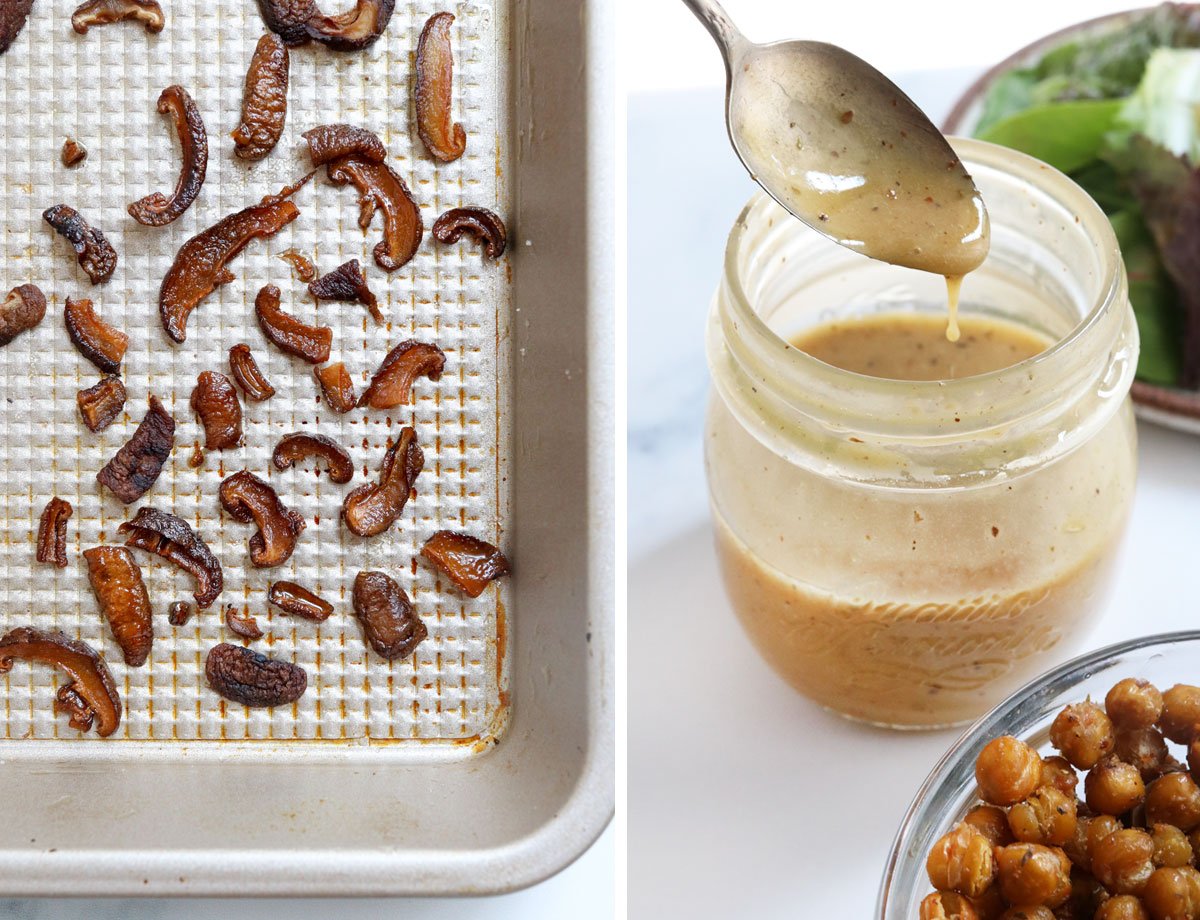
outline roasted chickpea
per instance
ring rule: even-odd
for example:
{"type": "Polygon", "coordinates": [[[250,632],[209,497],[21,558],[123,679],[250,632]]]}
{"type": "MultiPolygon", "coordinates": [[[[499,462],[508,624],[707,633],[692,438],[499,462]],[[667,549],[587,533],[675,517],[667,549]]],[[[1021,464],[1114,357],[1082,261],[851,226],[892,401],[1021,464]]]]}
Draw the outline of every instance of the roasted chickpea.
{"type": "Polygon", "coordinates": [[[1043,906],[1035,907],[1018,907],[1010,908],[1000,915],[998,920],[1055,920],[1055,914],[1050,908],[1043,906]]]}
{"type": "Polygon", "coordinates": [[[1147,823],[1171,823],[1187,833],[1200,825],[1200,789],[1187,773],[1169,773],[1153,781],[1147,789],[1145,800],[1147,823]]]}
{"type": "Polygon", "coordinates": [[[1189,770],[1194,779],[1200,775],[1200,736],[1192,740],[1188,746],[1187,761],[1189,770]]]}
{"type": "Polygon", "coordinates": [[[919,910],[919,920],[980,920],[979,915],[970,902],[965,898],[957,893],[951,892],[934,892],[925,897],[921,903],[919,910]]]}
{"type": "Polygon", "coordinates": [[[927,858],[926,869],[933,887],[941,891],[953,891],[968,897],[977,897],[991,885],[995,875],[995,865],[990,841],[972,826],[964,822],[959,824],[935,843],[927,858]]]}
{"type": "Polygon", "coordinates": [[[1064,902],[1071,892],[1070,861],[1062,850],[1031,843],[1019,843],[996,849],[997,873],[1001,894],[1010,905],[1021,907],[1049,906],[1056,907],[1064,902]]]}
{"type": "Polygon", "coordinates": [[[1085,779],[1085,795],[1088,808],[1098,814],[1121,815],[1141,803],[1145,795],[1145,787],[1138,768],[1120,760],[1110,754],[1100,760],[1088,773],[1085,779]]]}
{"type": "Polygon", "coordinates": [[[1136,729],[1120,729],[1116,730],[1114,753],[1119,759],[1138,768],[1144,781],[1149,782],[1163,773],[1170,754],[1165,739],[1157,728],[1148,727],[1136,729]]]}
{"type": "Polygon", "coordinates": [[[995,805],[1006,806],[1024,800],[1040,785],[1042,765],[1040,756],[1025,743],[1011,736],[1002,736],[989,742],[980,753],[976,762],[975,773],[981,796],[985,802],[995,805]]]}
{"type": "Polygon", "coordinates": [[[1090,701],[1068,705],[1058,715],[1050,727],[1050,739],[1052,744],[1071,764],[1080,769],[1088,770],[1103,756],[1112,752],[1115,742],[1113,724],[1101,708],[1090,701]]]}
{"type": "Polygon", "coordinates": [[[1163,709],[1163,696],[1155,686],[1146,680],[1135,678],[1127,678],[1120,681],[1111,688],[1105,699],[1105,711],[1117,729],[1133,729],[1151,727],[1161,716],[1163,709]]]}
{"type": "Polygon", "coordinates": [[[1070,840],[1064,843],[1062,847],[1073,864],[1080,869],[1090,871],[1090,858],[1088,844],[1089,829],[1095,818],[1081,815],[1077,817],[1075,832],[1070,840]]]}
{"type": "Polygon", "coordinates": [[[1111,834],[1123,828],[1122,823],[1116,817],[1107,815],[1100,815],[1089,818],[1087,844],[1089,858],[1094,854],[1097,844],[1111,834]]]}
{"type": "Polygon", "coordinates": [[[1170,740],[1182,744],[1190,744],[1200,722],[1200,687],[1178,684],[1162,693],[1163,707],[1158,723],[1164,735],[1170,740]]]}
{"type": "Polygon", "coordinates": [[[1117,830],[1097,843],[1091,853],[1092,873],[1112,894],[1138,894],[1144,886],[1155,868],[1153,864],[1154,844],[1150,834],[1139,828],[1117,830]]]}
{"type": "Polygon", "coordinates": [[[1193,850],[1186,834],[1175,825],[1156,823],[1150,829],[1155,848],[1153,860],[1156,867],[1178,868],[1192,864],[1193,850]]]}
{"type": "Polygon", "coordinates": [[[1139,898],[1128,895],[1120,895],[1109,899],[1100,906],[1094,916],[1094,920],[1151,920],[1139,898]]]}
{"type": "Polygon", "coordinates": [[[1003,809],[993,805],[979,805],[969,811],[962,821],[978,830],[993,846],[1003,846],[1016,841],[1008,824],[1007,814],[1003,809]]]}
{"type": "Polygon", "coordinates": [[[1008,824],[1016,840],[1053,846],[1061,845],[1072,839],[1077,824],[1076,801],[1073,796],[1069,797],[1054,786],[1040,786],[1027,800],[1011,806],[1008,813],[1008,824]]]}
{"type": "Polygon", "coordinates": [[[1042,758],[1042,770],[1041,785],[1055,787],[1071,798],[1075,796],[1078,782],[1078,776],[1075,770],[1067,760],[1063,757],[1056,755],[1042,758]]]}
{"type": "Polygon", "coordinates": [[[1200,916],[1200,875],[1191,867],[1178,868],[1160,868],[1153,873],[1143,889],[1141,896],[1144,907],[1153,920],[1197,920],[1200,916]]]}
{"type": "Polygon", "coordinates": [[[1186,834],[1194,854],[1200,853],[1200,828],[1197,828],[1186,834]]]}

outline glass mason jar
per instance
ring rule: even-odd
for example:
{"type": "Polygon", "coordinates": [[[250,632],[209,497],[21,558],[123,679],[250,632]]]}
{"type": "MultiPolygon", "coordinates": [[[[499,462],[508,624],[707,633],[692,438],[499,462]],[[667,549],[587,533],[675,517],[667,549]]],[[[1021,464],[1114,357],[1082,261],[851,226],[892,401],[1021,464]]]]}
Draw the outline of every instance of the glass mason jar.
{"type": "Polygon", "coordinates": [[[1052,340],[1046,352],[999,371],[950,381],[906,382],[864,376],[825,364],[788,344],[802,332],[827,321],[916,310],[946,316],[946,288],[942,278],[876,262],[827,241],[759,193],[742,212],[729,237],[723,274],[708,327],[708,357],[714,386],[706,425],[706,461],[719,561],[732,606],[761,654],[791,685],[820,704],[854,719],[891,727],[935,727],[970,721],[1024,681],[1065,658],[1103,607],[1130,506],[1136,472],[1136,433],[1128,392],[1136,365],[1138,337],[1117,242],[1101,209],[1066,176],[1023,154],[965,138],[953,143],[988,203],[992,235],[990,256],[962,285],[962,314],[1003,318],[1052,340]]]}

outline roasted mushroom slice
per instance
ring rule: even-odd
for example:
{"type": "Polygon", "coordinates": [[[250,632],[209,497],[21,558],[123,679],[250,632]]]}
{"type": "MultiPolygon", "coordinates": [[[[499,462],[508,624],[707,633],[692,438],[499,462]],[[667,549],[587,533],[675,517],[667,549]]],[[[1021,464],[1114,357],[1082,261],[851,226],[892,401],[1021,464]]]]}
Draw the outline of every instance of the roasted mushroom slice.
{"type": "Polygon", "coordinates": [[[30,627],[19,627],[11,630],[0,639],[0,674],[8,673],[16,659],[47,664],[60,668],[72,679],[58,688],[54,710],[68,714],[70,727],[86,732],[95,724],[99,736],[107,737],[117,729],[121,720],[121,701],[111,674],[102,658],[88,645],[57,631],[46,631],[30,627]]]}
{"type": "Polygon", "coordinates": [[[227,261],[239,253],[254,237],[270,237],[299,216],[299,209],[285,197],[275,196],[228,216],[184,243],[162,282],[159,301],[160,315],[165,331],[174,342],[181,343],[186,339],[186,325],[191,311],[218,286],[232,281],[235,277],[226,267],[227,261]]]}
{"type": "Polygon", "coordinates": [[[89,582],[101,609],[123,654],[125,663],[131,667],[139,667],[147,660],[153,639],[151,605],[139,568],[128,548],[116,546],[98,546],[84,551],[83,555],[87,565],[89,582]]]}
{"type": "Polygon", "coordinates": [[[297,278],[306,283],[314,280],[317,276],[316,268],[309,258],[294,249],[289,249],[279,254],[279,258],[290,263],[297,278]]]}
{"type": "Polygon", "coordinates": [[[354,8],[346,12],[332,16],[324,15],[318,10],[305,24],[309,37],[337,51],[354,51],[364,49],[377,41],[386,28],[394,10],[395,0],[355,0],[354,8]]]}
{"type": "Polygon", "coordinates": [[[261,639],[264,635],[254,616],[244,611],[240,611],[235,605],[230,605],[225,608],[224,616],[225,624],[234,634],[249,640],[261,639]]]}
{"type": "Polygon", "coordinates": [[[205,674],[211,688],[221,696],[249,707],[271,707],[294,702],[302,696],[307,686],[307,674],[302,668],[294,664],[270,658],[248,648],[227,643],[221,643],[210,650],[206,659],[205,674]]]}
{"type": "Polygon", "coordinates": [[[92,432],[98,432],[107,428],[123,409],[126,399],[126,390],[119,377],[111,375],[103,377],[96,385],[77,391],[77,404],[85,426],[92,432]]]}
{"type": "Polygon", "coordinates": [[[358,224],[364,231],[369,228],[376,208],[382,209],[384,217],[384,239],[373,248],[374,258],[379,266],[389,272],[399,269],[415,255],[423,235],[423,223],[419,209],[402,179],[387,164],[369,161],[356,154],[331,162],[327,167],[327,174],[335,185],[353,184],[359,194],[360,214],[358,224]]]}
{"type": "Polygon", "coordinates": [[[190,95],[180,85],[171,85],[161,92],[157,105],[157,112],[171,116],[179,138],[183,160],[180,176],[169,198],[158,192],[151,193],[128,206],[128,213],[138,222],[147,226],[165,226],[180,217],[192,204],[202,188],[206,175],[208,156],[207,134],[199,111],[190,95]]]}
{"type": "Polygon", "coordinates": [[[254,522],[259,530],[249,540],[251,561],[254,566],[263,568],[281,565],[291,556],[299,536],[306,526],[302,516],[286,507],[269,484],[246,470],[242,470],[223,480],[219,489],[219,496],[222,506],[234,519],[244,523],[254,522]]]}
{"type": "Polygon", "coordinates": [[[314,281],[308,285],[308,290],[318,301],[325,300],[344,302],[357,302],[364,305],[377,324],[383,325],[384,318],[379,308],[377,299],[369,287],[358,259],[352,259],[314,281]]]}
{"type": "Polygon", "coordinates": [[[124,503],[128,504],[140,498],[153,486],[174,445],[175,422],[155,396],[151,396],[149,409],[131,438],[96,476],[98,482],[106,487],[124,503]]]}
{"type": "Polygon", "coordinates": [[[128,344],[128,336],[120,330],[105,322],[96,314],[92,301],[88,299],[76,299],[68,297],[64,308],[64,319],[69,338],[81,355],[106,374],[118,374],[128,344]]]}
{"type": "Polygon", "coordinates": [[[398,441],[389,448],[384,457],[379,482],[361,486],[350,492],[344,500],[342,516],[347,528],[358,536],[373,537],[387,530],[400,515],[416,480],[424,465],[424,457],[412,427],[404,427],[398,441]]]}
{"type": "Polygon", "coordinates": [[[132,20],[143,25],[147,33],[156,34],[162,31],[165,25],[165,18],[160,5],[156,0],[90,0],[78,7],[71,17],[72,28],[79,34],[86,34],[91,26],[102,26],[128,20],[132,20]]]}
{"type": "Polygon", "coordinates": [[[426,541],[420,552],[462,590],[471,597],[478,597],[492,580],[510,574],[511,568],[506,556],[493,545],[470,535],[444,530],[436,533],[426,541]]]}
{"type": "Polygon", "coordinates": [[[76,140],[72,138],[67,138],[63,144],[60,155],[61,161],[66,168],[73,168],[83,163],[88,156],[88,152],[84,146],[76,140]]]}
{"type": "Polygon", "coordinates": [[[383,572],[363,571],[356,576],[353,589],[353,606],[355,614],[361,625],[366,639],[375,652],[389,660],[406,657],[427,637],[427,630],[402,587],[383,572]]]}
{"type": "Polygon", "coordinates": [[[268,594],[269,602],[290,615],[314,622],[324,622],[333,612],[333,606],[311,591],[293,582],[287,581],[271,583],[268,594]]]}
{"type": "Polygon", "coordinates": [[[267,156],[280,140],[286,120],[289,73],[289,53],[283,40],[273,32],[269,32],[260,38],[250,64],[245,83],[241,123],[231,134],[235,144],[235,153],[240,159],[259,160],[267,156]]]}
{"type": "Polygon", "coordinates": [[[335,441],[324,435],[296,432],[284,436],[276,446],[273,453],[273,463],[278,470],[284,471],[312,456],[323,459],[329,474],[330,481],[340,485],[350,481],[353,475],[353,464],[347,451],[335,441]]]}
{"type": "Polygon", "coordinates": [[[457,243],[464,233],[478,241],[482,246],[484,256],[494,260],[499,258],[505,250],[507,233],[502,219],[495,213],[485,208],[474,206],[451,209],[439,216],[433,225],[432,234],[437,241],[447,244],[457,243]]]}
{"type": "Polygon", "coordinates": [[[316,0],[257,0],[261,14],[268,29],[279,35],[286,44],[293,47],[307,43],[309,39],[306,27],[308,20],[318,13],[316,0]]]}
{"type": "Polygon", "coordinates": [[[43,211],[43,219],[71,244],[77,256],[78,263],[94,285],[104,283],[111,277],[118,261],[117,253],[98,228],[94,228],[74,209],[64,204],[60,204],[43,211]]]}
{"type": "Polygon", "coordinates": [[[193,612],[192,606],[188,603],[184,601],[175,601],[170,604],[168,610],[168,621],[171,626],[180,627],[186,624],[190,618],[193,612]]]}
{"type": "Polygon", "coordinates": [[[33,0],[10,0],[0,5],[0,56],[4,53],[22,30],[33,4],[33,0]]]}
{"type": "Polygon", "coordinates": [[[221,450],[237,446],[242,438],[242,412],[237,392],[229,378],[218,372],[204,371],[199,376],[190,398],[190,404],[205,430],[205,448],[211,450],[221,450]]]}
{"type": "Polygon", "coordinates": [[[234,378],[249,398],[257,402],[266,400],[275,394],[275,390],[263,374],[258,365],[249,346],[243,343],[239,343],[231,348],[229,354],[229,363],[234,378]]]}
{"type": "Polygon", "coordinates": [[[453,55],[449,31],[455,17],[447,12],[439,12],[430,17],[423,28],[418,44],[416,60],[415,103],[418,133],[430,154],[439,161],[448,162],[458,159],[465,152],[466,134],[462,124],[453,122],[451,111],[453,83],[453,55]]]}
{"type": "Polygon", "coordinates": [[[332,328],[309,326],[280,309],[280,291],[275,285],[267,285],[261,289],[255,300],[255,312],[264,336],[282,350],[313,364],[319,364],[328,360],[332,339],[332,328]]]}
{"type": "Polygon", "coordinates": [[[425,376],[434,381],[440,380],[445,364],[445,353],[434,344],[406,340],[389,351],[360,400],[358,405],[378,409],[388,409],[410,402],[412,385],[418,376],[425,376]]]}
{"type": "Polygon", "coordinates": [[[19,335],[36,327],[44,317],[46,310],[46,299],[39,288],[31,284],[24,284],[10,290],[0,306],[0,347],[7,345],[19,335]]]}
{"type": "Polygon", "coordinates": [[[46,505],[40,517],[37,539],[36,558],[38,562],[52,564],[59,568],[65,568],[68,563],[66,555],[66,531],[67,523],[74,510],[69,502],[55,496],[46,505]]]}
{"type": "Polygon", "coordinates": [[[141,507],[132,520],[119,525],[118,532],[126,535],[126,545],[153,553],[171,562],[195,578],[196,586],[193,596],[200,609],[208,608],[223,590],[223,573],[219,562],[204,542],[186,522],[174,515],[151,507],[141,507]]]}
{"type": "Polygon", "coordinates": [[[302,133],[308,147],[309,155],[313,166],[318,167],[350,155],[356,155],[360,159],[376,162],[383,162],[388,154],[382,142],[374,132],[362,127],[340,123],[319,126],[302,133]]]}
{"type": "Polygon", "coordinates": [[[356,406],[356,401],[352,379],[344,364],[340,362],[313,369],[314,373],[326,401],[331,408],[340,413],[348,412],[356,406]]]}

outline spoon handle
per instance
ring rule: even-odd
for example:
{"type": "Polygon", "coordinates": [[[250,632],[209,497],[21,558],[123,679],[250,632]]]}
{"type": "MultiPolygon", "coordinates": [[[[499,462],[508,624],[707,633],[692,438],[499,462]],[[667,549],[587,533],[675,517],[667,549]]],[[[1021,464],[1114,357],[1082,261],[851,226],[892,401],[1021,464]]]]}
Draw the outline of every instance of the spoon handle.
{"type": "Polygon", "coordinates": [[[683,0],[684,4],[693,12],[710,33],[721,49],[728,67],[732,66],[732,60],[738,47],[744,43],[745,39],[717,0],[683,0]]]}

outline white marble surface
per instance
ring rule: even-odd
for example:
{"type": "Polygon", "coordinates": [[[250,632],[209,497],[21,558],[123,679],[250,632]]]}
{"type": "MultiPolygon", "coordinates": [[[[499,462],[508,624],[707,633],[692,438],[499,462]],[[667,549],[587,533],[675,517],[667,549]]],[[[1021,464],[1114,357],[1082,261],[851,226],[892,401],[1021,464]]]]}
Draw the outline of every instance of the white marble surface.
{"type": "MultiPolygon", "coordinates": [[[[702,348],[703,321],[719,272],[725,234],[751,190],[723,135],[719,91],[633,96],[629,109],[630,546],[629,673],[629,873],[631,917],[868,919],[893,833],[921,780],[955,736],[953,732],[901,734],[864,729],[827,714],[788,690],[762,663],[740,631],[724,598],[712,553],[701,456],[701,421],[708,383],[702,348]]],[[[1200,619],[1196,595],[1200,516],[1200,440],[1142,425],[1139,482],[1128,547],[1109,612],[1086,644],[1089,648],[1145,633],[1196,626],[1200,619]]],[[[940,114],[970,76],[966,72],[940,72],[899,80],[933,115],[940,114]]]]}

